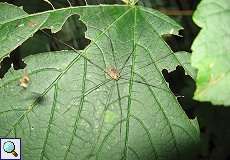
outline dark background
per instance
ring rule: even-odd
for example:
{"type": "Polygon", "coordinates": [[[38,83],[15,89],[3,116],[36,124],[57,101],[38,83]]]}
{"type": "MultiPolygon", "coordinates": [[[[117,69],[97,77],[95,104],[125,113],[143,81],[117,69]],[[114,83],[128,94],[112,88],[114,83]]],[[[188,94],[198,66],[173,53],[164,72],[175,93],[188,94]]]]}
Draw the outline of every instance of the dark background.
{"type": "MultiPolygon", "coordinates": [[[[169,83],[171,89],[176,96],[179,96],[178,100],[190,119],[197,118],[199,122],[201,134],[201,142],[197,153],[193,153],[197,156],[195,160],[230,160],[230,128],[228,124],[230,121],[230,108],[222,106],[215,106],[207,102],[199,102],[192,99],[196,87],[194,80],[192,80],[190,76],[185,75],[183,68],[178,66],[176,70],[170,73],[166,70],[161,71],[165,78],[169,83]]],[[[86,28],[82,22],[78,20],[79,16],[73,16],[68,19],[61,31],[55,34],[51,34],[49,30],[41,31],[37,32],[33,37],[26,41],[23,45],[19,47],[10,54],[10,57],[5,58],[1,63],[0,72],[0,77],[1,79],[12,65],[15,69],[21,69],[25,67],[23,60],[23,58],[29,55],[49,51],[64,49],[70,49],[55,39],[58,39],[72,46],[77,49],[83,49],[90,43],[84,36],[86,28]],[[48,33],[49,37],[44,32],[48,33]]],[[[184,36],[182,37],[171,36],[166,38],[167,43],[170,45],[173,51],[186,51],[191,52],[191,46],[193,41],[199,32],[200,28],[195,25],[192,20],[192,14],[195,10],[200,0],[140,0],[138,5],[141,5],[159,10],[174,19],[185,28],[179,33],[184,36]]],[[[52,9],[52,6],[42,0],[0,0],[0,2],[7,2],[18,6],[22,6],[25,11],[29,13],[34,13],[52,9]]],[[[120,0],[87,0],[87,4],[96,4],[105,3],[109,4],[122,3],[120,0]]],[[[55,8],[59,8],[68,7],[70,4],[65,0],[50,0],[55,8]]],[[[86,5],[84,0],[69,0],[72,6],[86,5]]]]}

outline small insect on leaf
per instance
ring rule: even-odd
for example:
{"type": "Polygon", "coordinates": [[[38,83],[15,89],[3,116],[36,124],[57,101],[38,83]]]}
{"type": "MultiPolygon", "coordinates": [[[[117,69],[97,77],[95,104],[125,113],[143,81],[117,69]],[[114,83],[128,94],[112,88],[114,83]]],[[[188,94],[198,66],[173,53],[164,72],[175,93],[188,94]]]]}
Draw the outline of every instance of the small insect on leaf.
{"type": "Polygon", "coordinates": [[[20,82],[20,86],[25,89],[28,87],[30,80],[29,76],[26,69],[25,71],[24,69],[24,72],[22,78],[18,81],[20,82]]]}
{"type": "Polygon", "coordinates": [[[109,67],[106,72],[113,80],[119,80],[120,76],[120,74],[119,70],[114,67],[109,67]]]}

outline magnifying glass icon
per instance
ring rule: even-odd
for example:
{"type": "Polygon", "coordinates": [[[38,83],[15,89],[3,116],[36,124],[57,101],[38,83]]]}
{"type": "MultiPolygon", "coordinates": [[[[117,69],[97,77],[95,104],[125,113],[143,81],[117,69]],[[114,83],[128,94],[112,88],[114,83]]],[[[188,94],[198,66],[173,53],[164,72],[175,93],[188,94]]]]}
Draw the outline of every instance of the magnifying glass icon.
{"type": "Polygon", "coordinates": [[[10,153],[14,155],[16,158],[18,156],[17,152],[15,150],[15,146],[13,142],[9,141],[8,141],[3,144],[3,148],[5,152],[10,153]]]}

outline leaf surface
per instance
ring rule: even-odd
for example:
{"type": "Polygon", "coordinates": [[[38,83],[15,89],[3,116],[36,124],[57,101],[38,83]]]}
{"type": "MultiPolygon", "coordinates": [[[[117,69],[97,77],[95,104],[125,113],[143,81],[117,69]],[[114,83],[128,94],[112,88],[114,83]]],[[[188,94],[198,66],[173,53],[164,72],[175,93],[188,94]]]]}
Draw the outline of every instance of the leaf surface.
{"type": "Polygon", "coordinates": [[[187,64],[188,54],[184,60],[181,55],[175,55],[164,41],[161,35],[172,33],[176,35],[181,27],[168,17],[154,10],[136,6],[114,5],[102,5],[98,6],[91,6],[60,9],[28,16],[33,20],[42,17],[47,20],[39,28],[50,28],[56,31],[60,29],[67,17],[73,14],[78,14],[87,27],[86,37],[92,41],[84,50],[76,52],[72,51],[61,51],[32,55],[25,59],[30,80],[28,88],[22,89],[19,85],[19,81],[22,77],[23,71],[9,71],[0,82],[0,137],[22,137],[24,159],[74,159],[81,160],[88,159],[113,160],[128,159],[132,160],[165,159],[184,159],[199,140],[198,125],[195,120],[190,121],[179,104],[176,98],[170,90],[162,74],[162,69],[174,70],[177,65],[185,66],[186,74],[192,73],[191,67],[187,64]],[[114,74],[118,77],[116,80],[111,78],[114,74]]]}
{"type": "Polygon", "coordinates": [[[199,70],[198,71],[196,82],[197,86],[194,98],[201,101],[210,101],[214,104],[225,105],[230,105],[230,44],[230,29],[230,19],[229,21],[230,13],[230,4],[228,0],[221,0],[217,1],[213,0],[203,0],[199,5],[193,17],[194,21],[198,25],[202,28],[199,34],[195,40],[192,46],[193,53],[192,60],[192,65],[199,70]]]}

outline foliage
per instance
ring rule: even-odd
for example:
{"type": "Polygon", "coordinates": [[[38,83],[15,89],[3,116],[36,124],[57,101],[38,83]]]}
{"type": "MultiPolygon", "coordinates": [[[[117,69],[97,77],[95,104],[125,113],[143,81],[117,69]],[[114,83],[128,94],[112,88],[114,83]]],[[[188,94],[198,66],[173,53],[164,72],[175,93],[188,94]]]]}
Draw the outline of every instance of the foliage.
{"type": "Polygon", "coordinates": [[[230,105],[230,44],[230,29],[229,31],[230,23],[229,19],[230,15],[230,5],[229,0],[221,0],[217,1],[213,0],[203,0],[199,5],[193,17],[194,21],[198,25],[202,28],[199,34],[195,40],[192,47],[193,52],[192,57],[192,65],[198,69],[197,80],[196,78],[197,89],[194,98],[201,101],[210,101],[214,104],[225,105],[230,105]]]}
{"type": "Polygon", "coordinates": [[[161,72],[164,69],[173,70],[179,65],[184,66],[186,73],[194,77],[194,72],[188,62],[189,58],[188,54],[179,53],[174,54],[161,37],[166,34],[177,34],[181,27],[168,17],[155,10],[138,6],[116,5],[107,5],[72,7],[29,15],[20,8],[1,2],[0,7],[1,16],[0,27],[0,55],[1,59],[8,56],[10,52],[20,45],[40,29],[49,29],[53,32],[60,31],[67,18],[74,14],[79,14],[81,19],[87,27],[86,36],[91,42],[84,50],[78,51],[74,49],[62,51],[42,53],[25,58],[27,73],[23,74],[22,70],[16,71],[11,69],[0,82],[0,137],[18,137],[22,138],[24,148],[23,153],[24,159],[82,159],[133,159],[184,159],[189,156],[190,151],[198,143],[199,131],[197,121],[189,119],[183,111],[176,98],[170,90],[161,72]],[[21,83],[29,83],[24,85],[21,83]]]}

